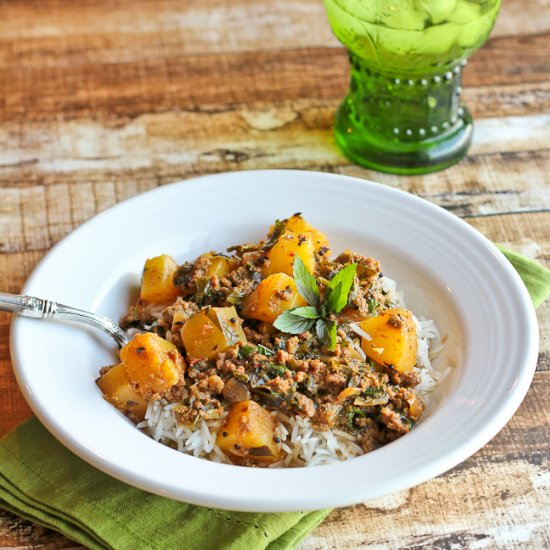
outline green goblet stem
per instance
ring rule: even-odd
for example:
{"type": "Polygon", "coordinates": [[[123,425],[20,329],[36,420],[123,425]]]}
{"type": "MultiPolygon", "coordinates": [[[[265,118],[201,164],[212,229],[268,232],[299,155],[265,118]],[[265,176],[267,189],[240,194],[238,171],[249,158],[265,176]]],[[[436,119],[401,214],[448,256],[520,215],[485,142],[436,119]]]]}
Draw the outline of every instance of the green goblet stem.
{"type": "Polygon", "coordinates": [[[447,66],[443,72],[405,78],[374,68],[350,51],[351,81],[347,95],[337,111],[334,125],[336,141],[346,156],[355,163],[378,170],[401,174],[419,174],[431,172],[450,166],[465,156],[471,142],[473,125],[470,113],[460,102],[461,86],[461,71],[466,61],[457,60],[456,64],[447,66]]]}

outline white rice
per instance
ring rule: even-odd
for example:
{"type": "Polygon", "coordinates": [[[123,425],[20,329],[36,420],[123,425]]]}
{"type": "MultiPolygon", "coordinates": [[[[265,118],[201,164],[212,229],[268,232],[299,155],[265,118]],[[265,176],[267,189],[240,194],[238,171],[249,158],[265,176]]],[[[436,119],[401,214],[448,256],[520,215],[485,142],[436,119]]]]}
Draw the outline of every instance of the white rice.
{"type": "Polygon", "coordinates": [[[396,304],[404,304],[403,297],[401,293],[397,291],[397,285],[396,281],[386,276],[382,276],[379,280],[381,285],[381,289],[385,292],[390,301],[396,304]]]}
{"type": "Polygon", "coordinates": [[[350,328],[357,334],[363,338],[371,342],[372,338],[366,331],[365,331],[359,327],[356,323],[350,323],[350,328]]]}
{"type": "MultiPolygon", "coordinates": [[[[300,416],[290,417],[277,411],[271,413],[277,421],[276,434],[280,441],[279,447],[283,452],[284,459],[268,467],[318,466],[364,454],[356,437],[341,430],[321,431],[314,429],[309,419],[300,416]]],[[[136,426],[157,441],[170,446],[184,453],[218,462],[232,464],[231,460],[215,444],[218,431],[224,419],[208,420],[200,420],[193,428],[178,424],[175,408],[179,405],[162,400],[149,403],[144,420],[136,426]]],[[[420,376],[421,382],[416,388],[428,406],[432,390],[452,372],[450,366],[442,372],[435,369],[432,364],[433,359],[442,351],[444,342],[433,320],[414,317],[418,336],[418,348],[416,373],[420,376]]],[[[386,277],[381,277],[381,284],[391,301],[397,305],[404,305],[403,296],[397,292],[395,281],[386,277]]],[[[350,327],[359,337],[370,339],[369,335],[353,322],[350,327]]],[[[360,338],[348,339],[362,357],[367,358],[360,346],[360,338]]]]}

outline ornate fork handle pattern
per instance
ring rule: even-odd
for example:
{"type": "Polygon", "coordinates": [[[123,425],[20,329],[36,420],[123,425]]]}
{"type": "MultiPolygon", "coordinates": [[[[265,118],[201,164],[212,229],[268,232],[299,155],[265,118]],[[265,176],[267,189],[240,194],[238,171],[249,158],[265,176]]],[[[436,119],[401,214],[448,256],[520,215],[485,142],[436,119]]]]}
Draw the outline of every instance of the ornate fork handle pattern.
{"type": "Polygon", "coordinates": [[[55,319],[68,321],[83,324],[101,329],[111,335],[120,346],[124,346],[129,340],[128,333],[107,317],[75,308],[52,301],[30,296],[9,294],[0,292],[0,310],[7,311],[15,314],[21,316],[43,319],[55,319]]]}

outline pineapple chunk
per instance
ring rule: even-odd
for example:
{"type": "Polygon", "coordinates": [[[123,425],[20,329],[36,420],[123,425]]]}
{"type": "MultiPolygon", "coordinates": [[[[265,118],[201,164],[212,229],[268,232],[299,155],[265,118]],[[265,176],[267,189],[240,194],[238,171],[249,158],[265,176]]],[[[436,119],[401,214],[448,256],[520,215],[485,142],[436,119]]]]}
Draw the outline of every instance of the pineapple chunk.
{"type": "Polygon", "coordinates": [[[242,310],[244,316],[249,318],[267,322],[272,324],[279,315],[288,309],[307,305],[306,301],[298,292],[293,278],[287,274],[281,273],[270,275],[270,276],[263,280],[255,290],[244,300],[242,310]]]}
{"type": "Polygon", "coordinates": [[[202,310],[186,321],[181,330],[181,337],[188,355],[197,359],[209,359],[239,342],[245,343],[248,342],[241,326],[242,321],[237,314],[236,309],[232,307],[209,307],[202,310]]]}
{"type": "Polygon", "coordinates": [[[276,461],[279,457],[279,451],[275,439],[275,421],[268,411],[252,400],[233,402],[228,415],[218,433],[216,443],[223,452],[236,457],[246,457],[256,462],[268,463],[276,461]]]}
{"type": "Polygon", "coordinates": [[[323,233],[312,226],[299,214],[295,214],[286,220],[286,231],[301,233],[308,232],[312,234],[314,244],[316,252],[322,255],[330,255],[330,246],[327,238],[323,233]]]}
{"type": "Polygon", "coordinates": [[[359,327],[370,336],[371,340],[363,338],[360,346],[368,357],[381,364],[394,367],[398,372],[403,373],[412,371],[416,363],[418,344],[416,327],[412,313],[408,310],[400,308],[387,310],[376,316],[368,318],[360,323],[359,327]]]}
{"type": "Polygon", "coordinates": [[[290,276],[293,276],[293,268],[294,258],[297,254],[302,260],[309,271],[314,272],[316,267],[315,252],[315,245],[312,233],[307,232],[297,233],[285,231],[272,248],[268,251],[267,256],[269,262],[267,271],[265,275],[280,273],[284,273],[290,276]]]}
{"type": "Polygon", "coordinates": [[[223,278],[231,272],[235,267],[237,262],[234,259],[223,256],[217,255],[213,255],[211,259],[210,263],[206,271],[206,276],[215,276],[219,279],[223,278]]]}
{"type": "Polygon", "coordinates": [[[135,386],[139,394],[146,398],[161,396],[169,392],[173,387],[182,383],[185,370],[185,361],[173,344],[153,333],[137,334],[128,344],[121,349],[120,355],[130,380],[135,386]]]}
{"type": "Polygon", "coordinates": [[[145,301],[155,303],[162,303],[174,300],[179,294],[178,289],[174,286],[173,279],[174,274],[178,266],[175,260],[169,255],[164,254],[147,260],[143,270],[141,285],[140,298],[145,301]]]}
{"type": "Polygon", "coordinates": [[[127,374],[124,364],[120,363],[111,368],[95,381],[103,394],[105,399],[118,409],[135,423],[141,422],[144,418],[145,412],[147,408],[147,402],[136,390],[133,386],[127,374]]]}

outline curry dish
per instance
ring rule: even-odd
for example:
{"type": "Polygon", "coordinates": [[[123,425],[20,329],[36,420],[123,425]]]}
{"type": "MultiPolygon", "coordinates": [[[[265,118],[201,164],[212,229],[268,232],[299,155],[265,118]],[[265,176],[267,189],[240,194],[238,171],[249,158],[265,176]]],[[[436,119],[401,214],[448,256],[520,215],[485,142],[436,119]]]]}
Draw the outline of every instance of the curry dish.
{"type": "Polygon", "coordinates": [[[428,339],[438,336],[436,329],[423,339],[421,322],[403,306],[392,281],[383,275],[378,260],[347,250],[333,256],[327,236],[311,226],[299,213],[272,225],[264,241],[233,246],[226,253],[208,252],[180,265],[166,254],[145,261],[139,299],[122,320],[122,327],[138,329],[136,335],[120,352],[121,363],[103,368],[96,382],[107,400],[152,437],[184,452],[223,462],[248,466],[296,466],[347,458],[368,452],[409,432],[423,415],[426,393],[419,390],[424,377],[429,376],[428,339]]]}

